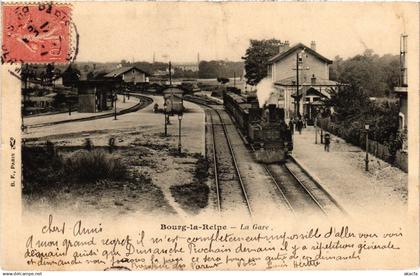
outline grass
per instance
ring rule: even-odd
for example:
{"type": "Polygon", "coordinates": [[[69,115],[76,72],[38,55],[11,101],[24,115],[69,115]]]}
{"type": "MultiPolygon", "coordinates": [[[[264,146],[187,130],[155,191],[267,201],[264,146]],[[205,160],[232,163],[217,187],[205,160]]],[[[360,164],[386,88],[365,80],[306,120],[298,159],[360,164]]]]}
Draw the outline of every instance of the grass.
{"type": "Polygon", "coordinates": [[[207,159],[203,156],[199,155],[195,165],[194,175],[194,180],[192,183],[180,185],[175,185],[170,187],[170,191],[176,202],[177,202],[185,209],[194,213],[197,213],[200,209],[205,208],[208,204],[209,195],[210,189],[206,183],[208,176],[209,163],[207,159]]]}
{"type": "Polygon", "coordinates": [[[62,188],[68,184],[79,185],[82,183],[94,183],[99,180],[111,180],[116,181],[125,180],[129,177],[127,167],[118,156],[111,154],[99,149],[83,150],[77,151],[72,154],[61,155],[57,153],[51,143],[47,143],[47,147],[22,147],[23,176],[23,192],[27,194],[32,193],[41,193],[62,188]]]}
{"type": "Polygon", "coordinates": [[[107,153],[102,150],[96,150],[86,151],[82,150],[75,153],[69,158],[65,162],[67,174],[82,182],[93,182],[101,179],[118,180],[122,180],[127,179],[127,173],[128,173],[126,165],[122,163],[121,159],[112,154],[107,153]]]}

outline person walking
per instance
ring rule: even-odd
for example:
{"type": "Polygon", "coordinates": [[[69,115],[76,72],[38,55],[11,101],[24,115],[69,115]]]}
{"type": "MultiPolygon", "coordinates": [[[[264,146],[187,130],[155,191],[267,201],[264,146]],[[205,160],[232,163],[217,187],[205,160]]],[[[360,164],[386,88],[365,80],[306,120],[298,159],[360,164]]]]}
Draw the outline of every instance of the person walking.
{"type": "Polygon", "coordinates": [[[324,151],[325,151],[329,152],[330,148],[330,134],[328,133],[327,132],[324,136],[324,151]]]}

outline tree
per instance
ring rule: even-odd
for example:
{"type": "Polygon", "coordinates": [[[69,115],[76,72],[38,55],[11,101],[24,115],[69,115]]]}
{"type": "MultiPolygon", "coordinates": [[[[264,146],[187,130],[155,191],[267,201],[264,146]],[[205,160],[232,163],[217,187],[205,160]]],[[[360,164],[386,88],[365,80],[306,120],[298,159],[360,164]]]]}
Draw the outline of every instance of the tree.
{"type": "Polygon", "coordinates": [[[53,80],[54,76],[54,68],[55,68],[53,64],[49,63],[46,67],[44,77],[45,81],[44,82],[45,85],[52,85],[53,80]]]}
{"type": "Polygon", "coordinates": [[[370,126],[369,131],[369,137],[373,140],[388,146],[390,153],[390,161],[392,162],[396,152],[402,145],[399,133],[398,117],[399,109],[398,102],[392,99],[388,99],[372,101],[369,98],[366,91],[358,86],[350,85],[343,85],[336,91],[331,93],[331,97],[327,102],[327,106],[334,107],[334,113],[332,117],[335,127],[342,138],[356,145],[364,145],[365,133],[364,127],[367,123],[370,126]]]}
{"type": "Polygon", "coordinates": [[[338,54],[334,59],[332,64],[330,65],[329,70],[329,76],[330,80],[337,81],[341,72],[343,62],[343,58],[341,58],[338,54]]]}
{"type": "Polygon", "coordinates": [[[251,85],[257,85],[261,80],[267,76],[267,68],[269,59],[278,54],[281,41],[276,39],[264,40],[250,40],[250,45],[246,51],[245,56],[241,58],[245,60],[245,72],[246,70],[245,78],[247,79],[247,83],[251,85]]]}
{"type": "Polygon", "coordinates": [[[381,57],[375,54],[372,50],[368,49],[362,55],[358,55],[344,60],[341,57],[337,56],[330,68],[330,79],[355,86],[363,88],[369,97],[384,97],[393,95],[393,88],[398,84],[399,76],[399,59],[398,55],[385,55],[381,57]]]}
{"type": "Polygon", "coordinates": [[[63,81],[63,85],[66,86],[74,86],[79,80],[81,74],[80,72],[75,65],[69,65],[69,67],[64,71],[62,75],[63,81]]]}
{"type": "Polygon", "coordinates": [[[356,86],[350,85],[342,85],[344,86],[339,86],[338,90],[331,93],[331,99],[327,100],[326,105],[334,108],[334,121],[338,122],[349,123],[347,122],[360,119],[363,115],[364,110],[368,109],[369,99],[365,92],[360,88],[356,86]]]}
{"type": "Polygon", "coordinates": [[[201,61],[199,64],[199,78],[217,78],[218,74],[218,68],[217,61],[201,61]]]}

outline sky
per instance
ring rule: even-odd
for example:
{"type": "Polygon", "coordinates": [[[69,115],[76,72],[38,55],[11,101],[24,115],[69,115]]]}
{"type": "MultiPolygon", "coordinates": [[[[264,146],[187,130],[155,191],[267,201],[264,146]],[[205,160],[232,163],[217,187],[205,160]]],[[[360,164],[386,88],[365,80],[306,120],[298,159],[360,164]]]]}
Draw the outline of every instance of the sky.
{"type": "Polygon", "coordinates": [[[197,2],[192,3],[180,2],[101,2],[81,3],[74,2],[72,16],[80,36],[78,61],[117,62],[123,59],[130,61],[152,61],[154,53],[157,61],[196,62],[198,52],[201,60],[227,59],[233,61],[239,61],[249,45],[249,39],[268,39],[273,38],[290,41],[291,45],[301,42],[309,46],[312,40],[316,41],[318,52],[331,59],[338,55],[345,58],[358,54],[369,48],[382,55],[388,53],[399,54],[399,38],[401,33],[406,32],[410,35],[411,27],[417,18],[411,12],[417,8],[414,3],[278,3],[271,2],[257,3],[242,2],[228,3],[215,2],[211,3],[197,2]]]}

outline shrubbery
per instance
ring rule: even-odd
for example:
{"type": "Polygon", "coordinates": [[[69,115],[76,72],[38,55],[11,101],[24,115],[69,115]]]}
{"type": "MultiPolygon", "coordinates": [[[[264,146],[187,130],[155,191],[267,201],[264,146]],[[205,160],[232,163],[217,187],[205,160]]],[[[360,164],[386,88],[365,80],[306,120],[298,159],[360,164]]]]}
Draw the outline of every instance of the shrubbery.
{"type": "Polygon", "coordinates": [[[320,124],[324,128],[339,136],[348,142],[361,147],[365,148],[365,125],[369,124],[369,139],[380,143],[388,147],[391,156],[389,161],[393,161],[396,153],[402,146],[402,137],[399,131],[398,115],[399,111],[398,101],[394,99],[389,99],[377,101],[369,99],[362,89],[356,89],[355,87],[343,86],[337,91],[333,93],[328,105],[334,108],[334,114],[329,118],[320,120],[320,124]]]}
{"type": "Polygon", "coordinates": [[[90,182],[102,179],[120,180],[127,178],[127,169],[120,159],[102,150],[98,150],[86,151],[82,150],[75,153],[69,158],[65,162],[66,173],[71,176],[75,177],[78,181],[85,182],[90,182]]]}
{"type": "Polygon", "coordinates": [[[57,154],[52,143],[47,143],[47,147],[23,147],[22,152],[24,193],[35,193],[51,189],[57,189],[63,187],[63,184],[75,185],[88,182],[93,183],[100,179],[119,180],[127,179],[128,175],[127,166],[116,156],[99,149],[89,150],[80,150],[67,156],[62,156],[57,154]]]}

